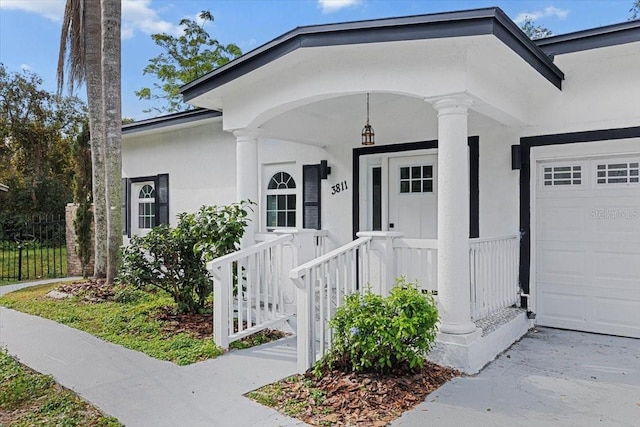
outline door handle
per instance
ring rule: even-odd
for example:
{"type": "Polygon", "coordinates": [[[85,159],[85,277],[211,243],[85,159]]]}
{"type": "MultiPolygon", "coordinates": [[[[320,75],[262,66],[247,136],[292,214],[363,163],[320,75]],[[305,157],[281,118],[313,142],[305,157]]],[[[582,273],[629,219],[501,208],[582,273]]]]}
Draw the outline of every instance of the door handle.
{"type": "Polygon", "coordinates": [[[394,228],[394,223],[389,223],[389,228],[392,229],[394,228]]]}

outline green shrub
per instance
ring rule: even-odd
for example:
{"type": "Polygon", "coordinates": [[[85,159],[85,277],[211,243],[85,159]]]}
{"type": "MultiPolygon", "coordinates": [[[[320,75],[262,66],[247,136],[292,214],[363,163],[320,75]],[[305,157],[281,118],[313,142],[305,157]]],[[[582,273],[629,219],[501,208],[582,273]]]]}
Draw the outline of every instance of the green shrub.
{"type": "Polygon", "coordinates": [[[123,264],[120,275],[120,282],[132,284],[140,288],[151,286],[164,290],[172,296],[179,312],[200,312],[205,306],[207,299],[212,293],[212,283],[207,272],[205,262],[237,250],[247,223],[247,208],[252,202],[241,202],[232,205],[219,207],[215,206],[203,207],[195,213],[190,214],[184,213],[178,215],[178,225],[174,228],[163,226],[154,227],[145,237],[134,236],[127,247],[123,251],[123,264]]]}
{"type": "Polygon", "coordinates": [[[416,283],[406,283],[405,278],[399,278],[387,298],[368,292],[364,294],[353,294],[347,297],[345,305],[338,308],[334,318],[329,322],[334,331],[331,350],[327,355],[316,367],[316,373],[320,372],[326,367],[358,372],[369,371],[388,372],[397,367],[405,366],[411,369],[421,367],[435,340],[437,328],[438,314],[433,297],[429,294],[422,294],[416,283]]]}

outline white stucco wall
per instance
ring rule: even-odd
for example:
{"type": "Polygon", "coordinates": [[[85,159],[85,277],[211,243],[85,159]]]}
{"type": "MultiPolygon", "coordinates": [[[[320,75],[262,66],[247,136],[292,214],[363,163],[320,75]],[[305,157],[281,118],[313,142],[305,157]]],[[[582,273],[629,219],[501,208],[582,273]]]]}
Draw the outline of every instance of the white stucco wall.
{"type": "MultiPolygon", "coordinates": [[[[302,167],[306,164],[318,164],[322,160],[327,160],[332,172],[326,180],[321,181],[321,217],[322,229],[329,231],[329,248],[336,247],[351,240],[351,233],[352,168],[351,163],[352,153],[350,145],[334,145],[327,147],[319,147],[286,141],[271,139],[262,139],[259,143],[259,159],[262,181],[260,185],[260,201],[264,202],[266,198],[265,193],[268,180],[273,173],[281,169],[285,171],[291,171],[297,185],[297,228],[302,228],[303,223],[302,210],[302,167]],[[347,181],[347,190],[334,195],[331,194],[331,187],[341,181],[347,181]]],[[[264,232],[266,228],[265,221],[265,207],[260,206],[260,231],[264,232]]]]}
{"type": "Polygon", "coordinates": [[[516,130],[493,123],[479,130],[479,189],[480,199],[479,216],[480,238],[500,237],[518,234],[519,229],[519,171],[511,169],[511,145],[519,145],[519,136],[516,130]]]}
{"type": "Polygon", "coordinates": [[[168,128],[162,131],[138,135],[134,133],[123,137],[123,176],[132,178],[169,173],[169,209],[172,226],[176,224],[176,215],[181,212],[192,212],[205,204],[227,204],[235,201],[236,190],[235,138],[230,134],[222,131],[221,120],[209,121],[204,124],[185,127],[175,130],[168,128]]]}
{"type": "Polygon", "coordinates": [[[636,126],[640,125],[640,42],[575,52],[556,56],[554,61],[565,73],[562,90],[540,104],[532,114],[531,120],[532,126],[524,130],[523,136],[539,135],[636,126]]]}
{"type": "MultiPolygon", "coordinates": [[[[469,136],[479,136],[480,162],[480,237],[496,237],[517,234],[519,229],[519,172],[511,169],[511,146],[519,144],[520,137],[640,125],[640,80],[634,70],[640,70],[640,43],[596,49],[556,56],[555,62],[566,75],[561,92],[547,82],[550,89],[522,99],[523,107],[516,116],[529,112],[523,123],[501,122],[472,110],[469,115],[469,136]]],[[[352,164],[353,149],[359,147],[359,132],[364,122],[363,93],[358,95],[355,103],[347,98],[327,98],[275,117],[263,125],[268,134],[281,134],[283,138],[303,140],[305,135],[314,134],[326,139],[326,145],[313,140],[312,145],[261,136],[258,143],[259,199],[264,204],[266,186],[270,175],[281,167],[292,173],[297,184],[297,225],[302,227],[302,166],[327,160],[333,170],[327,179],[322,181],[322,228],[329,231],[330,248],[346,243],[352,239],[352,200],[354,188],[352,164]],[[332,186],[346,181],[347,190],[332,195],[332,186]]],[[[236,200],[235,137],[223,129],[219,120],[176,130],[166,130],[147,135],[129,135],[123,143],[123,171],[125,176],[134,177],[170,173],[170,212],[173,223],[178,212],[195,210],[202,205],[230,203],[236,200]]],[[[378,109],[372,110],[371,119],[377,135],[377,145],[432,140],[437,138],[437,116],[431,105],[418,97],[386,92],[375,93],[378,109]]],[[[254,109],[267,99],[241,90],[229,105],[242,102],[254,109]]],[[[295,85],[284,81],[286,88],[278,91],[294,100],[295,85]]],[[[259,231],[265,232],[265,209],[262,204],[259,208],[259,231]]],[[[491,76],[479,74],[468,81],[476,85],[491,76]]],[[[524,76],[515,76],[520,85],[526,84],[524,76]]],[[[335,88],[327,91],[335,97],[335,88]]],[[[470,72],[479,72],[473,66],[470,72]]]]}

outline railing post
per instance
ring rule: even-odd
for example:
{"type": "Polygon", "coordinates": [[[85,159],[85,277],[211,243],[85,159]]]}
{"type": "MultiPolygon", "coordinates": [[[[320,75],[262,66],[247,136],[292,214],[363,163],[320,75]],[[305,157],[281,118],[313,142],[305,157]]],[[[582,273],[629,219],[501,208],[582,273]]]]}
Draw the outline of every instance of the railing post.
{"type": "Polygon", "coordinates": [[[315,258],[316,258],[316,236],[317,230],[311,229],[301,229],[289,230],[284,229],[280,230],[274,230],[274,234],[292,234],[293,236],[292,246],[294,247],[294,256],[293,265],[298,266],[303,264],[315,258]]]}
{"type": "Polygon", "coordinates": [[[231,280],[229,268],[219,268],[213,278],[214,286],[214,342],[220,347],[226,350],[229,346],[229,338],[228,323],[230,314],[229,311],[229,299],[230,293],[229,291],[231,280]]]}
{"type": "Polygon", "coordinates": [[[299,372],[304,372],[313,366],[315,356],[313,353],[311,340],[313,339],[312,329],[315,325],[311,317],[312,312],[311,308],[311,286],[307,271],[305,275],[300,279],[295,279],[296,284],[297,302],[297,367],[299,372]]]}
{"type": "Polygon", "coordinates": [[[373,243],[374,241],[380,252],[380,259],[383,269],[381,276],[379,279],[381,282],[378,291],[381,295],[388,295],[390,289],[394,286],[396,277],[398,276],[397,268],[394,255],[393,242],[394,238],[402,238],[405,234],[401,232],[394,232],[375,231],[371,232],[358,232],[357,237],[371,237],[373,243]]]}

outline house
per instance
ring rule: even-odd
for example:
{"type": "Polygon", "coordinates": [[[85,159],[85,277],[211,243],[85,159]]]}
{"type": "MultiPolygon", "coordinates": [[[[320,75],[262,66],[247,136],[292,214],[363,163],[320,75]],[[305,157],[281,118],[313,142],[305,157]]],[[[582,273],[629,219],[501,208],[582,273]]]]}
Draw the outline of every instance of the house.
{"type": "MultiPolygon", "coordinates": [[[[290,275],[297,287],[281,292],[297,306],[300,367],[308,366],[322,351],[331,334],[323,326],[341,295],[373,281],[381,292],[392,277],[403,274],[438,292],[441,322],[436,359],[474,373],[534,324],[640,338],[640,20],[531,41],[498,7],[474,10],[296,28],[181,88],[185,101],[199,109],[123,126],[123,167],[128,234],[142,232],[152,224],[172,222],[178,212],[244,199],[258,201],[241,253],[223,262],[242,262],[254,266],[256,282],[268,281],[260,266],[274,255],[264,249],[287,243],[299,251],[290,275]],[[297,229],[318,230],[307,237],[297,229]]],[[[254,323],[256,307],[277,306],[256,300],[272,292],[266,283],[236,302],[220,302],[219,312],[238,312],[254,323]]],[[[229,265],[211,264],[219,287],[229,265]]],[[[223,345],[244,331],[217,330],[223,345]]]]}

